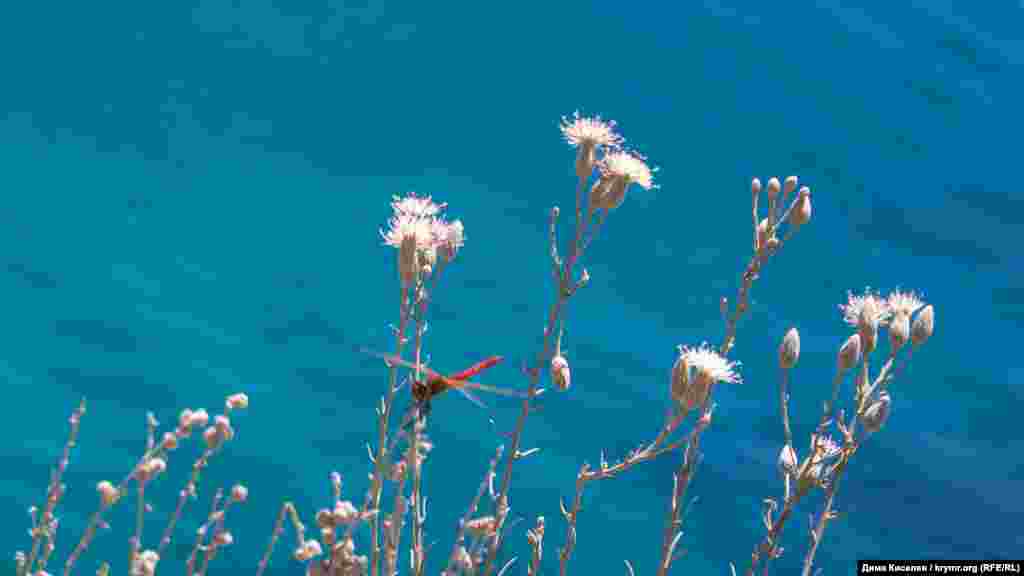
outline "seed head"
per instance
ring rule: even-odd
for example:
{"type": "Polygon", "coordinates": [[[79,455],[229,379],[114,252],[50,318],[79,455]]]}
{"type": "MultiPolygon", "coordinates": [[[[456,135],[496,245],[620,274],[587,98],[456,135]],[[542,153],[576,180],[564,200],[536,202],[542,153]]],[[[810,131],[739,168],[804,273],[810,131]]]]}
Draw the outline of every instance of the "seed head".
{"type": "Polygon", "coordinates": [[[782,369],[787,370],[795,366],[799,358],[800,350],[800,339],[799,334],[796,328],[791,328],[785,335],[783,340],[779,348],[779,364],[782,369]]]}
{"type": "Polygon", "coordinates": [[[928,305],[918,314],[913,323],[911,331],[911,338],[914,345],[919,346],[930,338],[934,330],[934,311],[932,305],[928,305]]]}

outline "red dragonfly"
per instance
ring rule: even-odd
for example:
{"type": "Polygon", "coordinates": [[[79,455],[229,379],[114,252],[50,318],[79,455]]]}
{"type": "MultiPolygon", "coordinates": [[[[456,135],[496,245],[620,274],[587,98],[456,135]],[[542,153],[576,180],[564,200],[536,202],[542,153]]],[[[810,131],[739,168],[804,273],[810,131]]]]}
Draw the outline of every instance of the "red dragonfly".
{"type": "MultiPolygon", "coordinates": [[[[458,391],[475,404],[486,409],[487,407],[467,389],[475,389],[506,396],[525,397],[525,393],[467,381],[469,379],[504,360],[502,356],[491,356],[459,372],[446,376],[435,371],[424,364],[419,365],[420,372],[426,375],[426,381],[415,380],[412,385],[412,395],[417,402],[428,407],[431,399],[449,389],[454,389],[458,391]]],[[[362,352],[382,359],[391,366],[402,366],[416,371],[416,364],[390,354],[386,354],[363,348],[362,352]]]]}

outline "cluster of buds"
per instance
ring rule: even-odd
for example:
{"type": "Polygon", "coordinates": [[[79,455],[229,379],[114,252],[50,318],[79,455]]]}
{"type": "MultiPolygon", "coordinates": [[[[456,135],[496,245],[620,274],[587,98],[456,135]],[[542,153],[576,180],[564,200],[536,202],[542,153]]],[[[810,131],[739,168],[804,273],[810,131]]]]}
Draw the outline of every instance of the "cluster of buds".
{"type": "Polygon", "coordinates": [[[736,370],[738,363],[728,360],[706,344],[694,348],[678,346],[679,355],[671,371],[670,384],[670,395],[683,414],[698,406],[704,405],[708,399],[713,385],[719,383],[738,383],[742,381],[736,370]]]}
{"type": "Polygon", "coordinates": [[[810,190],[807,186],[800,187],[795,197],[784,213],[780,213],[782,208],[788,201],[793,192],[797,190],[798,182],[797,176],[788,176],[783,183],[776,177],[769,178],[766,188],[769,203],[767,217],[758,219],[758,200],[764,187],[758,178],[752,179],[751,188],[754,222],[755,253],[767,255],[773,254],[781,243],[777,237],[778,227],[785,221],[789,226],[789,234],[795,233],[800,227],[810,221],[812,212],[810,190]]]}
{"type": "Polygon", "coordinates": [[[322,509],[316,514],[316,521],[318,526],[322,529],[332,529],[338,526],[346,526],[367,519],[373,515],[372,512],[362,513],[354,506],[352,502],[346,500],[336,502],[334,510],[322,509]]]}
{"type": "Polygon", "coordinates": [[[178,426],[175,433],[178,438],[186,438],[190,436],[193,429],[205,427],[209,420],[209,416],[205,409],[198,409],[195,411],[188,409],[184,409],[179,416],[178,426]]]}
{"type": "MultiPolygon", "coordinates": [[[[145,483],[166,470],[166,461],[158,457],[151,457],[142,462],[136,469],[134,475],[137,481],[141,483],[145,483]]],[[[100,493],[102,498],[103,492],[100,493]]]]}
{"type": "Polygon", "coordinates": [[[385,244],[398,249],[398,267],[403,286],[408,287],[414,285],[421,278],[429,276],[437,267],[451,261],[464,244],[464,225],[458,220],[448,222],[439,214],[446,208],[446,204],[436,204],[429,197],[419,197],[412,193],[404,198],[394,197],[391,204],[393,212],[387,231],[381,231],[385,244]]]}
{"type": "Polygon", "coordinates": [[[219,415],[214,418],[214,424],[206,428],[203,433],[204,440],[209,450],[215,450],[221,447],[224,443],[233,439],[235,433],[229,418],[225,415],[219,415]]]}

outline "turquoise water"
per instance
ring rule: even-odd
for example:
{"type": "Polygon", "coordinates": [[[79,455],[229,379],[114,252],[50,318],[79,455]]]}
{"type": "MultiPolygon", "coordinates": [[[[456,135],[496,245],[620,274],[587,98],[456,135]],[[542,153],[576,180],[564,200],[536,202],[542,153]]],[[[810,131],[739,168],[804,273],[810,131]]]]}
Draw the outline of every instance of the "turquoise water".
{"type": "MultiPolygon", "coordinates": [[[[722,339],[717,299],[734,293],[749,246],[749,178],[795,173],[814,190],[814,220],[761,276],[735,351],[746,383],[721,390],[682,545],[689,551],[674,573],[726,574],[730,560],[743,566],[760,534],[759,502],[780,495],[773,464],[781,442],[776,399],[775,347],[790,325],[800,328],[804,351],[793,385],[794,428],[804,438],[828,389],[835,350],[847,334],[836,309],[849,288],[920,289],[937,310],[937,332],[894,388],[894,417],[860,452],[837,504],[848,515],[831,525],[817,558],[827,574],[851,574],[855,558],[1022,557],[1022,365],[1016,325],[1024,320],[1024,292],[1019,241],[1024,203],[1017,172],[1023,50],[1018,29],[1020,4],[793,2],[771,7],[732,1],[636,5],[617,3],[295,3],[253,2],[22,4],[8,6],[0,31],[4,59],[0,122],[0,297],[3,303],[0,368],[8,405],[0,423],[5,559],[27,543],[25,507],[38,502],[65,435],[67,416],[83,394],[91,402],[70,467],[56,559],[61,561],[94,507],[96,481],[122,478],[144,445],[146,409],[169,425],[183,407],[217,409],[229,392],[248,392],[252,407],[236,419],[237,439],[210,469],[176,541],[185,549],[215,487],[243,480],[251,500],[228,519],[237,544],[213,565],[223,573],[252,573],[282,499],[294,499],[307,519],[330,499],[328,472],[342,472],[346,496],[358,501],[366,488],[366,455],[385,370],[351,351],[358,344],[387,350],[398,309],[393,254],[379,243],[391,195],[414,190],[450,204],[450,215],[465,221],[469,243],[437,293],[427,348],[442,369],[455,369],[495,352],[510,358],[487,376],[497,386],[523,386],[515,367],[536,349],[549,298],[545,216],[551,205],[572,206],[572,154],[559,139],[557,120],[577,108],[618,120],[628,141],[660,166],[658,191],[634,193],[616,213],[584,261],[594,279],[571,306],[567,338],[575,386],[530,418],[525,444],[543,451],[518,465],[511,506],[519,523],[510,534],[504,558],[529,556],[523,532],[537,514],[547,516],[546,570],[553,573],[564,534],[557,499],[570,497],[580,463],[623,454],[657,432],[675,345],[722,339]]],[[[675,456],[587,490],[573,573],[619,573],[626,558],[644,575],[655,567],[675,456]]],[[[512,427],[518,406],[496,397],[488,414],[455,397],[436,402],[425,486],[432,497],[427,527],[436,567],[503,431],[512,427]]],[[[170,462],[170,475],[155,485],[145,542],[154,545],[195,450],[193,442],[170,462]]],[[[104,558],[121,574],[134,506],[122,506],[80,566],[85,574],[104,558]]],[[[804,509],[787,532],[777,573],[795,572],[807,545],[804,509]]],[[[298,573],[281,547],[272,572],[298,573]]]]}

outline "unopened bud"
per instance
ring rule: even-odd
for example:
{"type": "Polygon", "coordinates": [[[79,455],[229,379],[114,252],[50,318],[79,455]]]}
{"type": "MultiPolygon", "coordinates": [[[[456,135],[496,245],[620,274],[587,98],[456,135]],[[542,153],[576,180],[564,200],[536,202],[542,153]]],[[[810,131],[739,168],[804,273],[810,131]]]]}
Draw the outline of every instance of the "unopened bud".
{"type": "Polygon", "coordinates": [[[796,189],[798,181],[798,176],[793,175],[786,178],[783,184],[783,191],[784,197],[789,195],[796,189]]]}
{"type": "Polygon", "coordinates": [[[860,311],[858,319],[858,330],[861,340],[861,346],[865,355],[869,355],[874,351],[876,343],[879,320],[881,313],[878,307],[878,304],[874,298],[869,297],[865,299],[860,311]]]}
{"type": "Polygon", "coordinates": [[[243,485],[237,483],[232,489],[231,495],[234,502],[239,503],[245,502],[247,500],[248,492],[247,488],[243,485]]]}
{"type": "Polygon", "coordinates": [[[751,190],[752,196],[757,196],[761,192],[762,186],[761,182],[758,178],[754,178],[751,183],[751,190]]]}
{"type": "Polygon", "coordinates": [[[557,355],[552,358],[550,368],[551,378],[554,384],[561,390],[567,390],[571,384],[571,374],[568,362],[562,355],[557,355]]]}
{"type": "Polygon", "coordinates": [[[106,508],[116,503],[120,496],[119,490],[109,481],[102,481],[97,484],[97,491],[100,496],[101,502],[106,508]]]}
{"type": "Polygon", "coordinates": [[[810,190],[806,187],[802,187],[799,192],[799,195],[792,210],[790,211],[789,218],[790,225],[796,228],[806,224],[811,218],[811,209],[810,190]]]}
{"type": "Polygon", "coordinates": [[[796,328],[791,328],[785,335],[783,340],[779,348],[779,363],[781,368],[787,370],[792,368],[798,362],[800,351],[800,339],[799,334],[796,328]]]}
{"type": "Polygon", "coordinates": [[[777,177],[773,177],[768,181],[767,188],[767,193],[769,200],[774,200],[779,193],[781,188],[780,182],[777,177]]]}
{"type": "Polygon", "coordinates": [[[796,476],[798,468],[798,462],[796,453],[794,449],[791,445],[785,445],[780,452],[777,463],[779,471],[783,476],[788,475],[796,476]]]}
{"type": "Polygon", "coordinates": [[[758,226],[757,232],[758,236],[758,247],[760,248],[765,246],[767,242],[768,238],[768,222],[767,218],[761,220],[758,226]]]}
{"type": "Polygon", "coordinates": [[[837,364],[839,374],[844,373],[851,369],[859,363],[861,354],[861,342],[859,334],[852,334],[842,346],[838,354],[837,364]]]}
{"type": "Polygon", "coordinates": [[[178,438],[176,434],[169,432],[167,432],[163,435],[161,444],[164,449],[169,451],[177,448],[178,444],[178,438]]]}
{"type": "Polygon", "coordinates": [[[884,425],[890,415],[891,405],[891,399],[887,391],[883,391],[879,396],[864,412],[860,419],[866,431],[873,433],[879,431],[884,425]]]}
{"type": "Polygon", "coordinates": [[[894,314],[889,323],[888,327],[891,351],[894,354],[904,346],[910,337],[910,324],[909,315],[905,312],[901,311],[894,314]]]}
{"type": "Polygon", "coordinates": [[[243,393],[238,393],[227,397],[225,402],[227,410],[238,409],[244,409],[248,407],[249,403],[247,395],[243,393]]]}
{"type": "Polygon", "coordinates": [[[911,338],[914,345],[919,346],[929,339],[933,332],[934,328],[934,313],[932,305],[928,305],[917,315],[913,323],[911,331],[911,338]]]}

